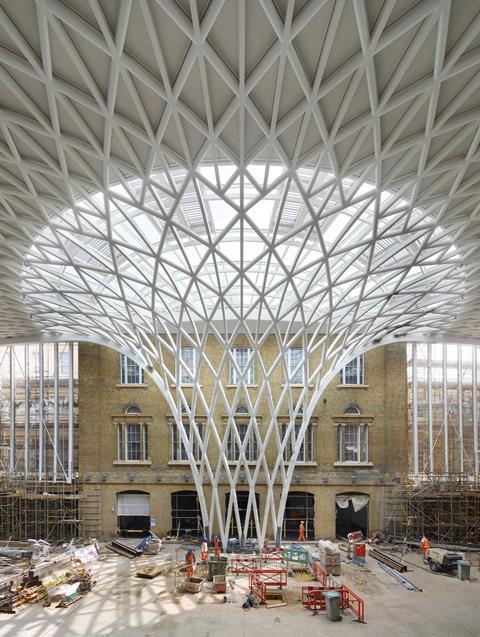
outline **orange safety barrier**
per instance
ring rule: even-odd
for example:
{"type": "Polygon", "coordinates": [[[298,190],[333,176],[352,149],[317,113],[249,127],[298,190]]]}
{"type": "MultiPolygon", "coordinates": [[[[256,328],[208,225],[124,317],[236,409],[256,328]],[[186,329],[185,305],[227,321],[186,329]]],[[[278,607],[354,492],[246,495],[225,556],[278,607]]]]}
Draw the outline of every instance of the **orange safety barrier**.
{"type": "Polygon", "coordinates": [[[282,588],[287,585],[287,569],[258,569],[249,573],[249,587],[252,593],[255,594],[264,602],[266,601],[266,594],[269,588],[282,588]]]}
{"type": "Polygon", "coordinates": [[[237,574],[244,573],[248,574],[254,570],[269,568],[277,568],[277,563],[283,561],[282,557],[273,553],[263,553],[259,556],[247,556],[237,555],[231,559],[230,564],[231,572],[237,574]]]}
{"type": "Polygon", "coordinates": [[[343,584],[340,591],[342,597],[341,602],[342,608],[349,608],[357,617],[360,622],[364,622],[365,612],[364,605],[364,601],[355,593],[350,589],[343,584]]]}
{"type": "Polygon", "coordinates": [[[230,562],[231,572],[236,574],[245,573],[249,573],[253,571],[258,569],[259,565],[259,561],[257,557],[249,557],[237,556],[234,558],[232,558],[230,562]]]}
{"type": "Polygon", "coordinates": [[[324,593],[327,591],[338,591],[341,597],[340,604],[342,609],[350,609],[357,617],[359,622],[364,622],[365,614],[364,601],[355,593],[344,584],[339,586],[310,586],[302,587],[302,595],[301,597],[302,605],[311,610],[315,610],[320,611],[325,610],[325,602],[324,593]]]}
{"type": "Polygon", "coordinates": [[[320,583],[323,587],[327,586],[328,574],[328,572],[322,567],[320,565],[317,561],[313,561],[313,573],[314,579],[315,579],[320,582],[320,583]]]}

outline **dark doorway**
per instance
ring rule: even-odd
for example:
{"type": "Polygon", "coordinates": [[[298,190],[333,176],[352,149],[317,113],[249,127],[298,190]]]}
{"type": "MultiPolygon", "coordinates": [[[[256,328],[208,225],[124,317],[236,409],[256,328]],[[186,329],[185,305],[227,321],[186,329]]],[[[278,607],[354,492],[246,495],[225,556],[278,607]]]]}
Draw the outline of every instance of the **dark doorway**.
{"type": "Polygon", "coordinates": [[[202,518],[197,493],[194,491],[181,491],[172,493],[171,498],[172,525],[171,534],[174,537],[185,535],[190,535],[199,536],[203,535],[202,518]]]}
{"type": "Polygon", "coordinates": [[[287,497],[283,526],[283,535],[285,540],[297,540],[299,535],[299,526],[302,520],[305,525],[305,536],[306,540],[315,540],[314,517],[314,512],[315,500],[313,494],[306,492],[290,492],[287,497]]]}
{"type": "MultiPolygon", "coordinates": [[[[240,532],[237,527],[237,522],[234,509],[232,503],[232,512],[229,530],[229,534],[230,538],[236,538],[241,539],[240,535],[244,527],[246,517],[249,492],[247,491],[237,491],[236,493],[239,511],[239,515],[242,528],[240,532]]],[[[247,532],[247,538],[256,538],[257,535],[255,526],[253,510],[253,505],[250,510],[250,517],[247,532]]],[[[230,493],[225,494],[225,516],[227,514],[230,498],[230,493]]],[[[259,503],[259,494],[255,492],[255,498],[258,512],[260,516],[259,503]]]]}
{"type": "Polygon", "coordinates": [[[117,522],[118,532],[121,537],[143,537],[150,529],[150,507],[149,494],[145,492],[133,490],[117,493],[117,522]]]}
{"type": "Polygon", "coordinates": [[[349,532],[361,531],[364,536],[368,537],[368,497],[366,494],[354,493],[344,493],[337,496],[335,508],[336,508],[336,536],[340,538],[346,538],[349,532]],[[367,502],[359,509],[361,502],[355,499],[356,496],[363,498],[367,502]],[[339,506],[340,499],[342,506],[339,506]]]}

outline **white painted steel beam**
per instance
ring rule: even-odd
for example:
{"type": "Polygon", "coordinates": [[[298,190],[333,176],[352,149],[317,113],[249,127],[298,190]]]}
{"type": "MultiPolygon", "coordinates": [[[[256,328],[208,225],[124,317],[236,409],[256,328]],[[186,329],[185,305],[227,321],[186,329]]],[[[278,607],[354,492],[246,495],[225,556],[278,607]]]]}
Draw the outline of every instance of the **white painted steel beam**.
{"type": "MultiPolygon", "coordinates": [[[[241,524],[235,496],[224,519],[218,485],[225,480],[232,494],[241,483],[249,493],[247,506],[262,539],[269,525],[281,530],[286,499],[307,426],[329,378],[355,355],[380,344],[406,339],[480,338],[478,268],[480,121],[480,15],[474,3],[404,0],[400,16],[393,1],[381,3],[374,20],[362,3],[308,1],[302,5],[256,1],[235,3],[234,19],[226,20],[227,3],[207,2],[201,15],[195,3],[182,9],[173,1],[121,3],[114,29],[102,3],[50,1],[0,7],[0,129],[2,133],[0,188],[0,233],[0,275],[7,302],[0,307],[0,339],[29,338],[33,342],[75,338],[109,343],[149,369],[166,400],[187,453],[205,528],[219,527],[225,544],[231,517],[241,524]],[[240,342],[253,351],[258,386],[253,392],[242,373],[235,389],[224,387],[232,362],[230,349],[240,342]],[[202,372],[187,392],[180,386],[179,369],[170,370],[164,361],[178,357],[182,343],[194,346],[202,372]],[[284,354],[292,343],[309,352],[301,362],[313,391],[291,387],[284,354]],[[235,411],[240,403],[249,411],[246,441],[241,439],[235,411]],[[261,360],[261,346],[270,336],[278,352],[272,361],[261,360]],[[282,457],[297,422],[301,423],[289,464],[282,457]],[[257,485],[266,484],[265,511],[258,511],[254,495],[257,485]],[[249,464],[247,439],[257,441],[258,462],[249,464]],[[240,450],[238,463],[228,462],[227,449],[232,440],[240,450]],[[277,416],[288,414],[285,439],[278,433],[277,416]],[[218,345],[218,358],[207,356],[208,337],[218,345]],[[268,417],[259,422],[260,400],[267,405],[268,417]],[[248,40],[252,24],[257,24],[256,47],[248,40]],[[227,418],[218,424],[213,415],[218,408],[227,418]],[[218,463],[208,456],[209,447],[218,452],[218,463]],[[278,502],[273,498],[274,484],[282,491],[278,502]],[[295,403],[298,393],[304,409],[301,415],[295,403]],[[197,465],[193,449],[198,444],[201,460],[197,465]],[[204,484],[213,490],[207,502],[204,484]]],[[[72,477],[73,406],[69,403],[66,475],[72,477]]],[[[43,403],[39,408],[40,476],[46,471],[43,403]]],[[[433,470],[433,436],[430,430],[428,465],[433,470]]],[[[414,459],[418,476],[418,437],[414,459]]]]}

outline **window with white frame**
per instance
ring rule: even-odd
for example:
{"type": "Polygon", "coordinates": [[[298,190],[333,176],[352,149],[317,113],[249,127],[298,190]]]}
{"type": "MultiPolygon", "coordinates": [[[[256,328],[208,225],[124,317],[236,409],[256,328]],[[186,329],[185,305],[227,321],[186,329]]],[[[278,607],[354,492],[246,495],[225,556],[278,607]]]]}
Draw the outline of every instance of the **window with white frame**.
{"type": "MultiPolygon", "coordinates": [[[[301,444],[297,459],[297,463],[308,462],[314,462],[314,426],[310,423],[308,423],[304,438],[301,444]]],[[[297,423],[289,433],[283,455],[284,461],[289,462],[291,458],[295,445],[295,444],[300,432],[301,423],[297,423]]],[[[282,425],[282,438],[286,437],[288,426],[286,423],[282,425]]]]}
{"type": "Polygon", "coordinates": [[[69,374],[70,366],[70,357],[69,352],[59,352],[58,357],[58,372],[60,376],[66,376],[69,374]]]}
{"type": "Polygon", "coordinates": [[[337,462],[354,463],[361,463],[368,462],[368,425],[364,424],[339,424],[337,427],[337,462]]]}
{"type": "Polygon", "coordinates": [[[342,369],[341,376],[341,383],[351,385],[361,385],[365,383],[364,364],[364,356],[360,355],[351,361],[342,369]]]}
{"type": "Polygon", "coordinates": [[[144,384],[144,370],[134,361],[127,356],[121,353],[120,358],[120,368],[121,366],[120,380],[121,384],[144,384]]]}
{"type": "Polygon", "coordinates": [[[183,363],[180,367],[180,376],[182,384],[193,384],[196,371],[196,350],[190,346],[181,347],[181,359],[183,363]]]}
{"type": "Polygon", "coordinates": [[[238,384],[241,376],[243,376],[247,385],[250,385],[254,383],[254,375],[253,350],[249,348],[234,348],[230,350],[231,352],[232,359],[230,362],[230,384],[234,385],[238,384]]]}
{"type": "Polygon", "coordinates": [[[148,425],[143,423],[119,423],[117,426],[117,459],[120,461],[145,461],[149,460],[149,448],[148,425]]]}
{"type": "Polygon", "coordinates": [[[303,358],[303,347],[290,347],[287,351],[288,379],[291,384],[296,384],[303,385],[305,381],[303,358]]]}
{"type": "Polygon", "coordinates": [[[253,462],[257,460],[258,456],[258,449],[257,440],[254,432],[253,427],[249,428],[250,418],[240,418],[236,417],[235,422],[240,442],[239,443],[233,427],[231,427],[227,443],[227,460],[232,462],[240,459],[241,448],[244,448],[245,457],[247,462],[253,462]]]}
{"type": "MultiPolygon", "coordinates": [[[[189,460],[187,448],[184,444],[179,430],[176,424],[174,422],[171,426],[171,453],[170,457],[173,462],[186,462],[189,460]]],[[[186,435],[190,442],[192,451],[195,461],[201,461],[201,450],[199,441],[193,429],[191,430],[189,423],[184,423],[183,425],[185,429],[186,435]]],[[[201,440],[203,440],[203,425],[196,423],[197,430],[201,440]]]]}

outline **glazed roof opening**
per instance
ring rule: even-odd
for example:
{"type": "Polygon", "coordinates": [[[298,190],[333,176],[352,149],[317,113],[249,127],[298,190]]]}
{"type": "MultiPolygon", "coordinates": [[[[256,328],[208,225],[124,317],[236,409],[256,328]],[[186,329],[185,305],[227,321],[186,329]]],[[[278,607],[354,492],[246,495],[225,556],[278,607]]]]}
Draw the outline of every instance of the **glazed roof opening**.
{"type": "Polygon", "coordinates": [[[118,3],[51,0],[44,2],[2,0],[0,38],[0,338],[110,337],[119,348],[142,349],[148,334],[204,324],[229,335],[232,324],[253,324],[264,330],[302,326],[332,333],[344,330],[345,347],[362,334],[371,341],[406,333],[431,338],[480,338],[479,240],[480,112],[480,11],[477,4],[459,0],[380,2],[207,0],[201,3],[165,0],[118,3]]]}
{"type": "Polygon", "coordinates": [[[122,180],[103,191],[77,199],[74,206],[50,218],[49,225],[39,231],[26,257],[23,292],[52,313],[66,315],[98,304],[108,315],[122,321],[132,312],[150,322],[153,310],[173,326],[184,321],[212,322],[225,319],[300,323],[313,326],[332,315],[339,325],[350,320],[350,311],[357,310],[359,321],[367,321],[377,314],[380,300],[389,299],[392,306],[400,299],[434,304],[438,292],[458,289],[459,256],[447,231],[427,212],[411,206],[403,193],[378,192],[374,185],[350,178],[337,179],[329,172],[305,167],[295,173],[278,164],[254,163],[242,172],[233,164],[204,164],[193,174],[181,168],[154,172],[147,181],[136,179],[122,180]]]}

